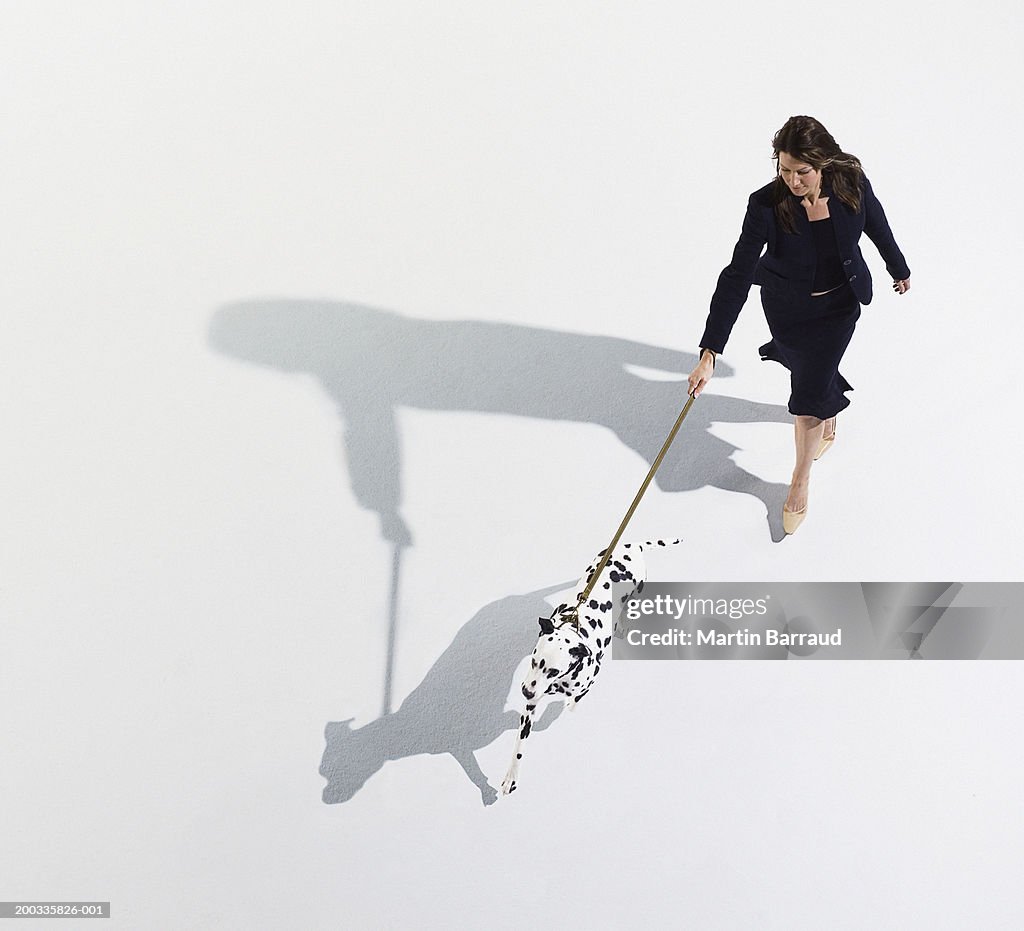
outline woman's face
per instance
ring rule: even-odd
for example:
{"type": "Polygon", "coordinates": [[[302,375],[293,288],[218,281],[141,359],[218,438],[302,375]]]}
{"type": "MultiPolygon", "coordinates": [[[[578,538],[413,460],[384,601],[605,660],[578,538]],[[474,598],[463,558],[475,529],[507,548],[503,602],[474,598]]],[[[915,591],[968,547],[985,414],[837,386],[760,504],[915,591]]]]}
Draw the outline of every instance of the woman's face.
{"type": "Polygon", "coordinates": [[[795,159],[785,152],[778,152],[779,175],[789,188],[793,194],[801,196],[820,190],[821,172],[813,168],[808,164],[795,159]]]}

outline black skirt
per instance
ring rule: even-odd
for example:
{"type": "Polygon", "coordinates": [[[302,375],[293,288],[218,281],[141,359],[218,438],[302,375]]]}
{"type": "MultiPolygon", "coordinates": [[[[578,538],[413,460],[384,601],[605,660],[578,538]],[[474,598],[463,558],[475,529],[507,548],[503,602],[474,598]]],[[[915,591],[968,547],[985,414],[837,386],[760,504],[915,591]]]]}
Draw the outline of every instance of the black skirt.
{"type": "Polygon", "coordinates": [[[851,404],[844,394],[854,388],[837,369],[852,336],[861,311],[860,305],[848,283],[835,290],[823,295],[797,297],[783,296],[762,287],[761,298],[772,339],[759,349],[762,361],[773,360],[785,366],[791,372],[791,393],[788,405],[789,413],[828,419],[851,404]]]}

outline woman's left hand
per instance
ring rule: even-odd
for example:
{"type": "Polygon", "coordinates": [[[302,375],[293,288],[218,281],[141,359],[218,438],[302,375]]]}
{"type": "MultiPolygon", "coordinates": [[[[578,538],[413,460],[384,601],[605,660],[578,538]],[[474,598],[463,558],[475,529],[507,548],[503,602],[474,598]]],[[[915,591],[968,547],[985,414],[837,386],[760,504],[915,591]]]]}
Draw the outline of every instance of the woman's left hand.
{"type": "Polygon", "coordinates": [[[894,280],[892,287],[897,294],[902,294],[909,290],[910,286],[910,282],[909,279],[903,279],[901,280],[894,280]]]}

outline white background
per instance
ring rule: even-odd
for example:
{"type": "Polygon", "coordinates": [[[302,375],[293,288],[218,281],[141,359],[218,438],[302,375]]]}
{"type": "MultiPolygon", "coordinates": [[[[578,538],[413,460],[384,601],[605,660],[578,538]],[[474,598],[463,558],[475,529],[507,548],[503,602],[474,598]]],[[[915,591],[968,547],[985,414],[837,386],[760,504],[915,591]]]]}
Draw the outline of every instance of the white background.
{"type": "MultiPolygon", "coordinates": [[[[231,356],[210,338],[219,311],[246,301],[291,309],[316,300],[337,320],[354,304],[438,327],[393,408],[400,453],[381,456],[379,474],[397,476],[413,546],[401,552],[391,708],[413,691],[471,618],[502,599],[574,580],[612,534],[650,463],[608,429],[593,364],[628,339],[683,362],[639,371],[669,417],[664,424],[629,395],[647,449],[658,447],[678,407],[664,392],[690,367],[716,277],[732,251],[748,193],[771,179],[770,137],[790,114],[815,114],[864,163],[912,270],[910,294],[896,298],[872,244],[862,242],[876,285],[842,369],[855,387],[834,448],[813,472],[809,516],[797,536],[773,543],[761,499],[713,486],[731,460],[764,482],[785,485],[793,462],[789,422],[715,422],[679,433],[677,460],[717,439],[731,445],[684,489],[652,485],[626,537],[684,536],[684,544],[651,560],[660,580],[1015,580],[1019,578],[1019,255],[1019,4],[994,0],[950,6],[869,1],[855,6],[632,3],[445,3],[3,3],[0,48],[2,111],[0,409],[3,443],[0,663],[0,898],[112,900],[115,928],[514,928],[528,924],[708,928],[1008,928],[1020,926],[1019,668],[1016,663],[610,663],[581,709],[529,740],[519,792],[490,806],[448,753],[417,753],[385,761],[347,803],[324,804],[319,772],[327,721],[365,728],[381,716],[393,548],[354,493],[342,441],[346,423],[322,378],[231,356]],[[559,415],[537,416],[515,400],[549,366],[520,347],[549,345],[560,345],[559,415]],[[487,378],[460,385],[448,362],[484,345],[498,409],[472,401],[487,378]],[[462,348],[460,321],[498,325],[462,348]],[[463,402],[437,407],[434,379],[463,402]]],[[[756,356],[767,334],[755,288],[706,395],[784,405],[787,373],[756,356]]],[[[514,669],[448,664],[454,703],[479,676],[500,704],[514,669]]],[[[416,355],[416,325],[360,359],[367,370],[416,355]]],[[[506,769],[514,734],[508,729],[476,755],[493,788],[506,769]]],[[[386,721],[362,752],[384,754],[402,744],[386,721]]],[[[441,697],[424,712],[441,733],[454,709],[441,697]]],[[[392,392],[393,373],[366,390],[392,392]]]]}

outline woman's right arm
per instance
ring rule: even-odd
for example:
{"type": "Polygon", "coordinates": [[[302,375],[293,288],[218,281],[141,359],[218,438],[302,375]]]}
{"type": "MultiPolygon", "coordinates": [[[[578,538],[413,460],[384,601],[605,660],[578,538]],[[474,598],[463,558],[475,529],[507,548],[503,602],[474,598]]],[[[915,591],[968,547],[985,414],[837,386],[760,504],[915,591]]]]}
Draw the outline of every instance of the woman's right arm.
{"type": "Polygon", "coordinates": [[[772,208],[761,203],[760,196],[764,193],[764,189],[750,195],[739,239],[734,249],[731,262],[720,274],[712,299],[704,333],[699,345],[719,353],[723,351],[734,324],[749,294],[758,260],[768,239],[768,217],[772,208]]]}
{"type": "Polygon", "coordinates": [[[750,195],[739,238],[730,263],[721,273],[713,295],[704,333],[700,341],[700,362],[688,377],[690,392],[696,397],[713,374],[715,356],[722,352],[737,318],[748,296],[757,264],[768,238],[768,209],[758,199],[765,189],[750,195]]]}

